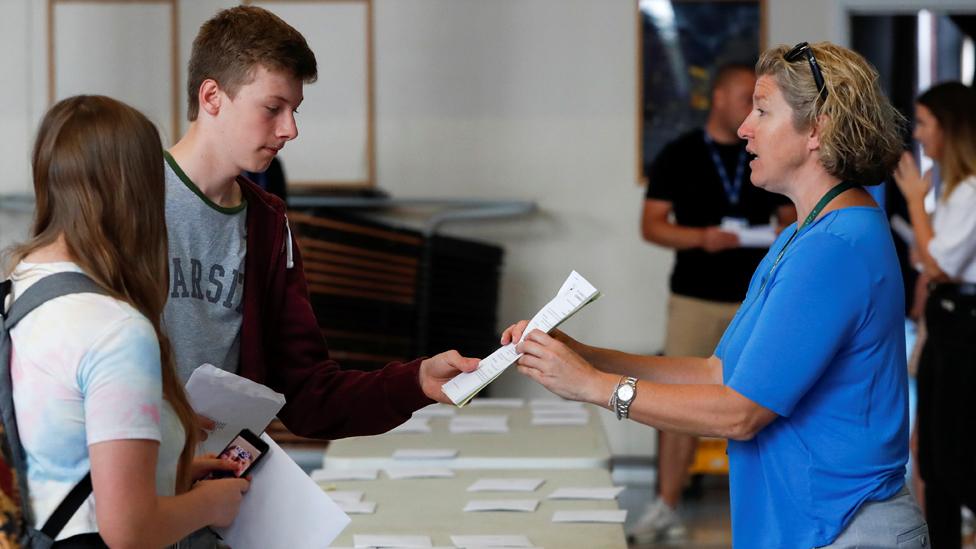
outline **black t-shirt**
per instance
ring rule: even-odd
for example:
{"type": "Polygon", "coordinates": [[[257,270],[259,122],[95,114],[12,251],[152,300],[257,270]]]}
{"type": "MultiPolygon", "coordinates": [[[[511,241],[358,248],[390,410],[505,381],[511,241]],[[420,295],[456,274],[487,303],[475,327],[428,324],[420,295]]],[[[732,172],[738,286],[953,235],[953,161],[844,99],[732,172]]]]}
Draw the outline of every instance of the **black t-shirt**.
{"type": "MultiPolygon", "coordinates": [[[[716,168],[702,129],[687,133],[665,146],[650,166],[646,198],[671,202],[676,223],[681,226],[704,227],[719,225],[724,217],[744,218],[752,225],[766,225],[778,207],[790,203],[785,197],[764,191],[751,184],[748,163],[744,167],[738,204],[734,205],[730,203],[722,180],[716,168]]],[[[709,253],[700,248],[677,251],[670,283],[672,293],[719,302],[740,302],[744,299],[750,278],[767,250],[758,248],[741,248],[709,253]]],[[[733,145],[714,144],[723,163],[730,182],[734,182],[738,161],[746,143],[733,145]]]]}

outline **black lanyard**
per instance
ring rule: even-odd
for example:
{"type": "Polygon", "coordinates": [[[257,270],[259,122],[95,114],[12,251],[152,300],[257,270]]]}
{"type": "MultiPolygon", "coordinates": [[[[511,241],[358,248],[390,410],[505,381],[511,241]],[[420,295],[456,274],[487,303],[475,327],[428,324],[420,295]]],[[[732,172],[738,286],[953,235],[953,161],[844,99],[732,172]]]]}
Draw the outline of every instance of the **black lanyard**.
{"type": "Polygon", "coordinates": [[[772,272],[784,255],[788,247],[796,237],[798,233],[813,222],[823,209],[835,198],[842,193],[854,187],[853,183],[846,181],[842,181],[829,190],[819,201],[800,225],[796,229],[778,253],[768,273],[759,290],[761,292],[772,275],[772,272]]]}
{"type": "Polygon", "coordinates": [[[738,204],[741,192],[743,175],[746,163],[747,155],[745,150],[740,151],[734,180],[730,180],[725,165],[720,156],[713,140],[706,130],[703,130],[704,139],[705,143],[708,148],[714,165],[722,182],[729,203],[734,206],[738,204]]]}

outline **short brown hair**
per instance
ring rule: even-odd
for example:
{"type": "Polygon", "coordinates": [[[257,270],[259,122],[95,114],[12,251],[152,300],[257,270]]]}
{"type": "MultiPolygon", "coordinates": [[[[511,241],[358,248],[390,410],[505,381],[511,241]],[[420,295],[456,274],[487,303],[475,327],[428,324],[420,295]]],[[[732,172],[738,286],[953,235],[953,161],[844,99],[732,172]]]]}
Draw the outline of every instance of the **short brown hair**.
{"type": "Polygon", "coordinates": [[[199,110],[198,95],[201,84],[207,79],[214,79],[232,99],[242,85],[252,82],[254,69],[258,64],[270,70],[284,71],[308,84],[317,79],[317,65],[315,57],[302,34],[268,10],[252,6],[239,6],[221,11],[202,25],[193,43],[188,69],[188,120],[195,121],[199,110]]]}
{"type": "Polygon", "coordinates": [[[792,109],[794,126],[798,131],[810,128],[821,116],[820,157],[824,168],[833,176],[861,185],[874,185],[882,182],[891,174],[899,159],[903,149],[901,132],[906,120],[891,104],[880,88],[877,72],[861,55],[827,41],[809,45],[823,73],[827,95],[825,101],[821,96],[805,57],[790,63],[783,57],[791,48],[785,45],[777,46],[762,53],[756,67],[757,76],[772,76],[792,109]]]}

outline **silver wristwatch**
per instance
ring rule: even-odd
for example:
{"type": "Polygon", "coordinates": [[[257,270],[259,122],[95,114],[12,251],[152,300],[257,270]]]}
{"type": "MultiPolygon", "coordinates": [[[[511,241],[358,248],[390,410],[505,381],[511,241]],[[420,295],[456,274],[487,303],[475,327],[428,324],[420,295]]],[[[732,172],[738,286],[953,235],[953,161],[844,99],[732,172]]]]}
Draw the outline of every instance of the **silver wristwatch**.
{"type": "Polygon", "coordinates": [[[621,377],[612,395],[609,403],[611,409],[615,411],[618,420],[629,418],[629,411],[631,404],[636,396],[637,386],[637,378],[633,377],[621,377]]]}

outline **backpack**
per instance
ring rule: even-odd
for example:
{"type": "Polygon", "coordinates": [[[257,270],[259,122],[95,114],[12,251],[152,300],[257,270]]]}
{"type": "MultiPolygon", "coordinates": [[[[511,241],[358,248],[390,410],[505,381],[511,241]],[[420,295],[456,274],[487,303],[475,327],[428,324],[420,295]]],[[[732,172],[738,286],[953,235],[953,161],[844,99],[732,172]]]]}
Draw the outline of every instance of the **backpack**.
{"type": "Polygon", "coordinates": [[[12,286],[11,280],[0,281],[0,421],[0,486],[0,546],[14,548],[47,549],[52,546],[56,537],[92,491],[91,474],[87,474],[69,493],[40,530],[33,528],[28,496],[26,455],[20,440],[16,422],[12,395],[10,330],[26,315],[42,304],[54,298],[77,293],[94,293],[107,295],[106,291],[85,275],[77,272],[63,272],[46,276],[34,284],[11,304],[9,311],[4,312],[5,302],[12,286]]]}

